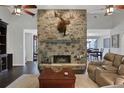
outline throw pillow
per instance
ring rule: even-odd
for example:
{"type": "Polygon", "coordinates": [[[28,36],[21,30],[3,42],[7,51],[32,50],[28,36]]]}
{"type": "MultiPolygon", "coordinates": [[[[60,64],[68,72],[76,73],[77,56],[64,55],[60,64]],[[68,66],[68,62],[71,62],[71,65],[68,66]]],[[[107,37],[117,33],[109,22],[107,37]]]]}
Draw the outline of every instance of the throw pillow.
{"type": "Polygon", "coordinates": [[[115,55],[116,54],[110,53],[106,53],[104,57],[105,60],[112,61],[113,62],[115,55]]]}
{"type": "Polygon", "coordinates": [[[122,63],[124,64],[124,56],[122,59],[122,63]]]}
{"type": "Polygon", "coordinates": [[[117,72],[117,68],[113,66],[107,65],[102,65],[102,68],[107,71],[110,72],[116,73],[117,72]]]}
{"type": "Polygon", "coordinates": [[[119,66],[118,73],[120,75],[124,75],[124,64],[122,64],[119,66]]]}
{"type": "Polygon", "coordinates": [[[113,63],[113,66],[118,67],[119,67],[119,66],[122,62],[122,60],[123,56],[121,55],[116,55],[113,63]]]}
{"type": "Polygon", "coordinates": [[[112,62],[107,60],[103,60],[103,65],[107,65],[112,66],[112,62]]]}

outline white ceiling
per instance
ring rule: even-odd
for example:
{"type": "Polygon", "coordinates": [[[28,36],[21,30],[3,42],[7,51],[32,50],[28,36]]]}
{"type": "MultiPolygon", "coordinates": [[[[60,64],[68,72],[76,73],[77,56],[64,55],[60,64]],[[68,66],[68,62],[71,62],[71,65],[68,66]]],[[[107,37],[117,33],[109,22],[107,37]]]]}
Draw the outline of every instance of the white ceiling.
{"type": "MultiPolygon", "coordinates": [[[[104,14],[105,12],[105,5],[37,5],[37,7],[38,8],[36,9],[29,9],[34,12],[32,13],[36,13],[37,12],[37,9],[74,9],[86,9],[88,14],[104,14]]],[[[10,6],[4,6],[2,7],[7,7],[8,8],[10,12],[12,12],[14,8],[11,4],[10,6]]]]}
{"type": "MultiPolygon", "coordinates": [[[[29,9],[27,10],[31,11],[36,14],[37,12],[37,9],[73,9],[86,9],[87,10],[87,14],[100,14],[104,15],[105,14],[105,10],[106,6],[104,5],[37,5],[37,7],[38,8],[36,9],[29,9]]],[[[7,7],[9,9],[10,13],[14,10],[14,7],[11,5],[7,6],[3,6],[3,7],[7,7]]],[[[115,13],[119,13],[121,12],[116,10],[115,13]]]]}
{"type": "Polygon", "coordinates": [[[101,13],[105,13],[105,5],[38,5],[38,7],[37,5],[38,9],[86,9],[88,14],[94,14],[95,12],[95,14],[99,13],[97,14],[101,13]]]}
{"type": "MultiPolygon", "coordinates": [[[[110,29],[114,27],[114,26],[113,24],[117,22],[113,21],[115,22],[112,21],[115,20],[113,16],[115,16],[117,14],[118,17],[119,13],[117,13],[122,11],[119,11],[110,16],[104,16],[105,10],[104,11],[105,5],[51,5],[53,6],[49,5],[43,5],[45,6],[41,5],[36,6],[39,8],[32,10],[34,11],[32,12],[37,14],[37,9],[86,9],[88,14],[87,15],[87,28],[90,29],[110,29]]],[[[21,17],[28,17],[30,18],[31,17],[32,20],[36,20],[37,18],[37,16],[32,17],[28,15],[27,14],[25,15],[24,13],[24,16],[22,15],[21,17]]],[[[19,18],[16,16],[15,16],[15,17],[19,18]]],[[[10,8],[12,7],[7,7],[10,8]]]]}

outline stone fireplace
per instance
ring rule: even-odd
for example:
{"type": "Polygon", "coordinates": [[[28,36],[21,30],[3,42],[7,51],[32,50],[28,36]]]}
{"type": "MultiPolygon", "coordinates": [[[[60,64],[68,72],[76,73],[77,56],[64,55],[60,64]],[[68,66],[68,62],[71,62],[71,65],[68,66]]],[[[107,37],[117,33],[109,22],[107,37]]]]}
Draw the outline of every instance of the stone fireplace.
{"type": "Polygon", "coordinates": [[[62,9],[58,9],[50,10],[52,9],[45,10],[39,9],[38,12],[38,62],[44,62],[51,61],[47,63],[53,63],[51,64],[58,63],[74,63],[72,64],[78,63],[77,58],[79,59],[80,55],[84,59],[79,62],[86,62],[86,50],[87,52],[86,43],[87,43],[86,40],[87,35],[86,34],[87,29],[86,14],[86,10],[81,10],[75,9],[77,10],[71,9],[65,9],[67,10],[62,9]],[[59,30],[61,30],[61,25],[60,25],[61,23],[63,28],[63,20],[66,20],[64,26],[65,27],[67,27],[63,30],[67,32],[65,33],[60,33],[60,31],[58,31],[58,22],[59,24],[59,30]],[[66,21],[70,23],[67,25],[66,26],[66,21]],[[57,17],[60,16],[61,14],[61,17],[57,17]]]}
{"type": "Polygon", "coordinates": [[[53,58],[53,63],[71,63],[71,55],[54,55],[53,58]]]}

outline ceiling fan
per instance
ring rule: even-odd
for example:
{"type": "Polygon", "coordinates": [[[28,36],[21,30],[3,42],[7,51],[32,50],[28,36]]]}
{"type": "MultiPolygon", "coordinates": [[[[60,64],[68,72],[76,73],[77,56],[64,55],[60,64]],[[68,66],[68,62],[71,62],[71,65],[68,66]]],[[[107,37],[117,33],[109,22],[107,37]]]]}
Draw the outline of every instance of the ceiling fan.
{"type": "Polygon", "coordinates": [[[124,5],[107,5],[105,9],[106,10],[105,15],[105,16],[112,15],[115,10],[121,11],[119,10],[124,10],[124,5]]]}
{"type": "Polygon", "coordinates": [[[13,9],[12,14],[18,15],[22,15],[20,14],[25,13],[29,15],[34,16],[36,14],[32,12],[31,13],[30,9],[36,9],[38,7],[35,5],[15,5],[14,7],[14,11],[13,9]]]}
{"type": "Polygon", "coordinates": [[[105,16],[112,15],[115,10],[121,11],[119,10],[124,10],[124,5],[106,5],[105,9],[106,13],[105,11],[105,16]]]}
{"type": "Polygon", "coordinates": [[[36,9],[38,7],[35,5],[12,5],[14,6],[8,5],[0,5],[1,6],[2,6],[6,7],[10,10],[11,14],[16,15],[20,15],[24,13],[30,15],[31,16],[35,16],[35,14],[32,10],[36,9]]]}
{"type": "Polygon", "coordinates": [[[95,11],[91,13],[97,12],[96,13],[98,12],[103,13],[104,13],[104,16],[107,16],[112,15],[112,14],[117,12],[117,11],[121,12],[124,11],[124,5],[107,5],[103,6],[103,8],[92,10],[95,11]]]}

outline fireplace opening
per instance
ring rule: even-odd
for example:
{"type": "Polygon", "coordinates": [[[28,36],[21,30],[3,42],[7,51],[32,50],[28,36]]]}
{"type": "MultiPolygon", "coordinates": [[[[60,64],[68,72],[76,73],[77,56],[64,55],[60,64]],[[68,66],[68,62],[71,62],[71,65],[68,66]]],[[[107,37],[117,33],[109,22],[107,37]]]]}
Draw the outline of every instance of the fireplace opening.
{"type": "Polygon", "coordinates": [[[53,63],[71,63],[71,56],[69,55],[54,55],[53,58],[54,56],[53,61],[53,63]]]}

